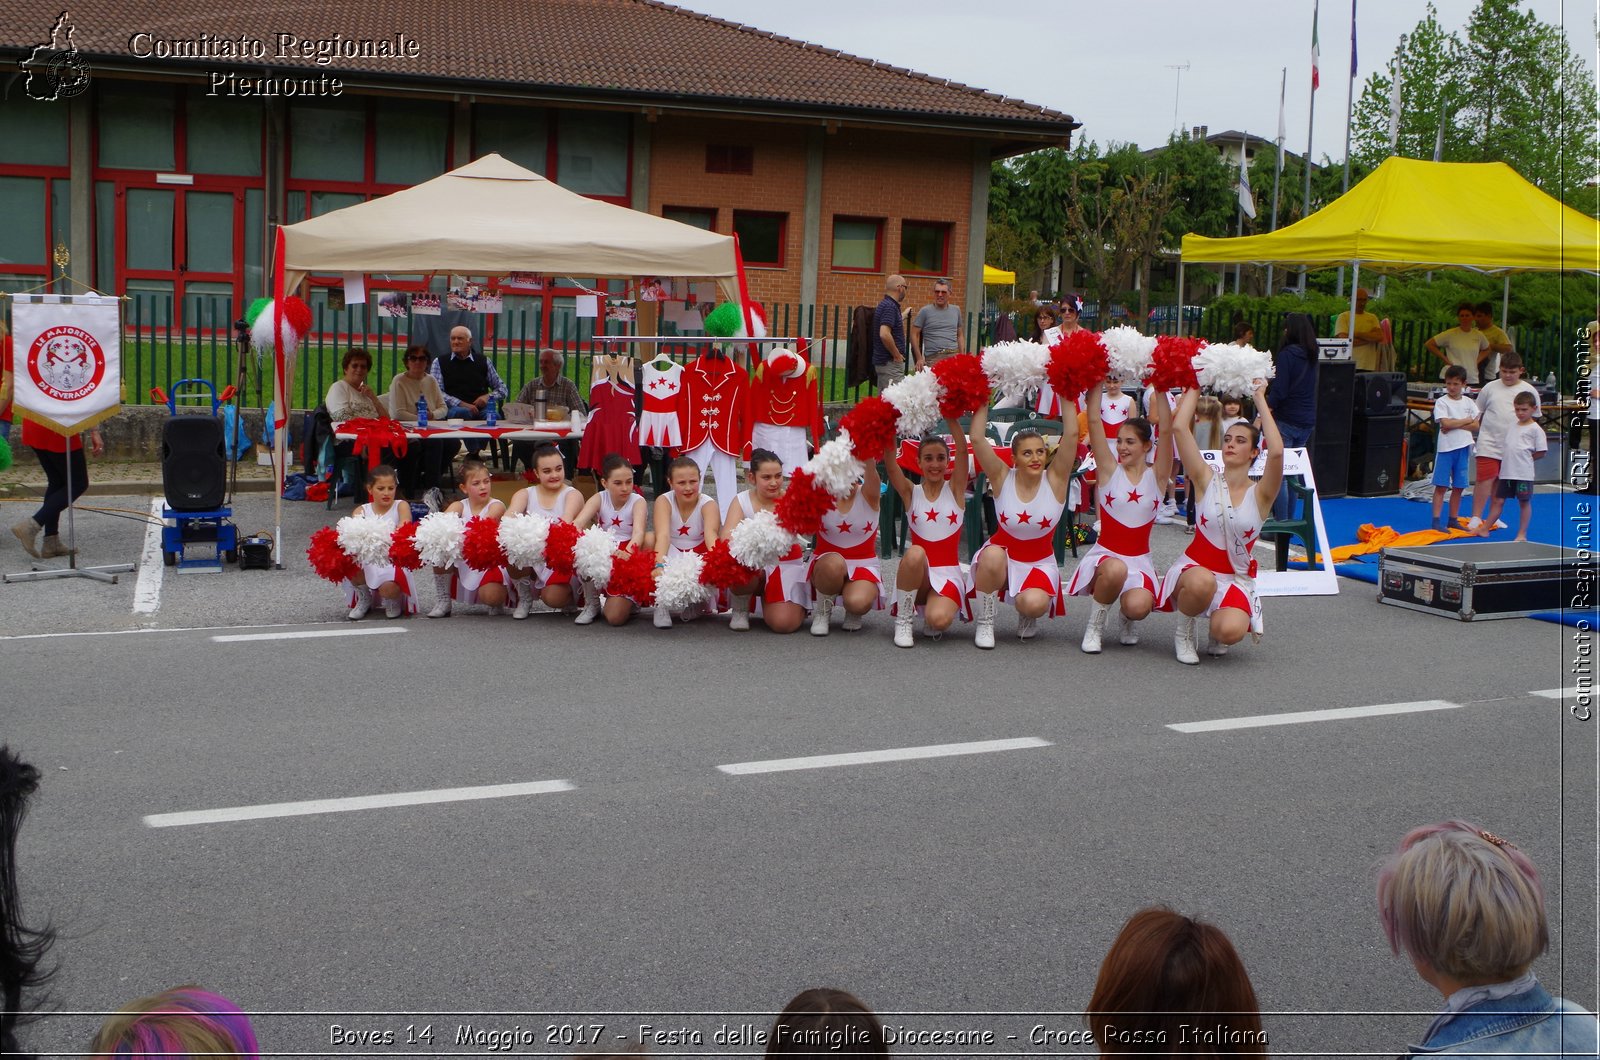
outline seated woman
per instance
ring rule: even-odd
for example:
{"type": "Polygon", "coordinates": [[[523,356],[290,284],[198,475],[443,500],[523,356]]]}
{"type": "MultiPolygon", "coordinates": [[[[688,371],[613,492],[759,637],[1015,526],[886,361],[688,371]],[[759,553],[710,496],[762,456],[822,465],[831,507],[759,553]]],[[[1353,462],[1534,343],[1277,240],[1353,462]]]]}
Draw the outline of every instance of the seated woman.
{"type": "MultiPolygon", "coordinates": [[[[365,348],[357,346],[348,348],[341,362],[343,375],[330,386],[323,403],[335,424],[355,419],[391,419],[387,401],[372,391],[367,382],[372,366],[372,358],[365,348]]],[[[333,466],[336,470],[342,461],[354,452],[354,440],[336,441],[334,447],[335,461],[333,466]]],[[[397,455],[388,449],[384,449],[379,462],[395,466],[399,462],[397,455]]]]}
{"type": "Polygon", "coordinates": [[[1541,881],[1532,861],[1517,846],[1474,825],[1456,819],[1416,829],[1406,835],[1379,872],[1376,898],[1385,934],[1396,956],[1404,951],[1421,978],[1446,998],[1443,1009],[1408,1053],[1493,1055],[1597,1055],[1597,1018],[1568,1000],[1551,996],[1530,971],[1534,960],[1548,948],[1549,934],[1541,881]]]}
{"type": "Polygon", "coordinates": [[[1257,997],[1245,968],[1227,935],[1216,927],[1162,907],[1146,907],[1129,918],[1103,960],[1085,1019],[1104,1056],[1136,1054],[1221,1056],[1266,1056],[1268,1039],[1262,1027],[1257,997]]]}
{"type": "MultiPolygon", "coordinates": [[[[391,415],[398,419],[414,420],[420,403],[425,403],[430,425],[436,425],[448,417],[448,404],[437,382],[429,372],[430,355],[424,345],[411,345],[404,353],[404,371],[392,377],[388,396],[391,415]]],[[[402,494],[408,499],[417,499],[426,490],[438,487],[445,468],[459,446],[458,441],[435,439],[413,441],[398,466],[402,494]]]]}
{"type": "Polygon", "coordinates": [[[105,1056],[154,1057],[178,1058],[236,1056],[254,1059],[259,1056],[256,1038],[248,1016],[226,998],[192,985],[174,988],[131,1002],[105,1020],[91,1045],[90,1053],[105,1056]]]}

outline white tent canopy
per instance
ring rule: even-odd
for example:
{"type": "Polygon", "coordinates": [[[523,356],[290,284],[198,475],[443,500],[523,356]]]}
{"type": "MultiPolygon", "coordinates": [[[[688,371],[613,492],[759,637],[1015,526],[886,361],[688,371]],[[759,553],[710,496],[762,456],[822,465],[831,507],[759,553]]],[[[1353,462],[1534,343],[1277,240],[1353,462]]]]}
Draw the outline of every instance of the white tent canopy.
{"type": "Polygon", "coordinates": [[[728,298],[737,300],[734,238],[576,194],[494,153],[414,187],[284,227],[285,289],[293,291],[308,273],[452,273],[466,275],[502,275],[515,271],[553,275],[610,278],[658,276],[715,278],[728,298]]]}

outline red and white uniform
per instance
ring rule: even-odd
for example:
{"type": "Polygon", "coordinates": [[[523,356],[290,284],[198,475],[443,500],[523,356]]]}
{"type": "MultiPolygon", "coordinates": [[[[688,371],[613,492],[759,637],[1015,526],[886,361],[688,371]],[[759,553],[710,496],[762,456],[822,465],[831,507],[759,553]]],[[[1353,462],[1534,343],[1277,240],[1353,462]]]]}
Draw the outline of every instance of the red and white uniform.
{"type": "Polygon", "coordinates": [[[1131,416],[1134,403],[1134,398],[1126,393],[1113,397],[1102,393],[1100,408],[1103,424],[1108,440],[1114,439],[1119,426],[1131,416]]]}
{"type": "Polygon", "coordinates": [[[1060,616],[1066,612],[1059,567],[1054,557],[1053,536],[1064,515],[1065,499],[1054,496],[1047,476],[1042,474],[1035,497],[1026,503],[1021,500],[1016,491],[1017,474],[1013,472],[1008,474],[995,501],[997,518],[1000,526],[973,557],[973,566],[977,566],[982,552],[989,547],[1003,547],[1008,553],[1008,584],[1000,590],[1000,599],[1008,599],[1027,589],[1041,589],[1053,598],[1049,616],[1060,616]]]}
{"type": "Polygon", "coordinates": [[[669,500],[670,526],[667,531],[671,548],[676,551],[705,554],[708,550],[704,518],[707,506],[716,504],[714,498],[701,493],[694,509],[686,520],[681,514],[675,493],[669,500]]]}
{"type": "MultiPolygon", "coordinates": [[[[388,582],[394,582],[401,588],[407,614],[416,614],[418,610],[408,571],[391,563],[369,565],[361,564],[365,584],[375,593],[380,586],[388,582]]],[[[403,500],[396,500],[386,515],[378,515],[369,504],[359,506],[352,514],[371,516],[388,522],[393,530],[400,527],[400,507],[407,502],[403,500]]],[[[347,606],[354,608],[356,601],[353,583],[345,581],[349,599],[347,606]]]]}
{"type": "Polygon", "coordinates": [[[746,371],[728,358],[702,354],[682,372],[682,396],[679,411],[683,450],[691,455],[702,445],[708,443],[721,452],[737,458],[750,438],[749,399],[750,381],[746,371]]]}
{"type": "Polygon", "coordinates": [[[600,502],[595,524],[605,530],[619,547],[628,545],[632,539],[636,518],[644,519],[645,500],[642,495],[636,492],[630,494],[620,509],[612,506],[609,490],[600,490],[600,502]]]}
{"type": "Polygon", "coordinates": [[[1254,587],[1257,568],[1251,551],[1259,538],[1264,519],[1258,508],[1254,483],[1242,502],[1233,508],[1233,519],[1227,520],[1222,490],[1227,488],[1222,473],[1215,473],[1196,507],[1196,532],[1184,554],[1170,568],[1163,579],[1158,606],[1162,611],[1173,611],[1179,578],[1190,567],[1199,566],[1212,571],[1216,578],[1216,592],[1203,614],[1207,616],[1222,608],[1234,607],[1251,615],[1251,629],[1257,633],[1262,631],[1260,602],[1254,587]]]}
{"type": "Polygon", "coordinates": [[[801,467],[807,458],[807,433],[815,445],[820,446],[825,433],[820,396],[820,373],[816,367],[807,365],[799,376],[791,378],[767,362],[756,367],[750,390],[751,442],[754,447],[768,449],[781,459],[786,476],[801,467]]]}
{"type": "Polygon", "coordinates": [[[826,554],[838,554],[846,561],[846,582],[871,581],[879,587],[875,610],[884,608],[884,591],[877,552],[879,521],[879,513],[872,510],[862,489],[858,488],[850,506],[842,512],[836,507],[823,516],[821,528],[816,536],[812,560],[806,574],[809,582],[817,559],[826,554]]]}
{"type": "MultiPolygon", "coordinates": [[[[805,560],[803,547],[797,540],[792,548],[775,563],[764,568],[762,586],[756,597],[756,614],[761,615],[763,602],[791,602],[809,609],[812,603],[812,590],[808,580],[809,566],[805,560]]],[[[745,490],[737,494],[736,500],[745,518],[752,518],[757,511],[751,491],[745,490]]]]}
{"type": "MultiPolygon", "coordinates": [[[[580,493],[574,486],[564,485],[548,508],[540,502],[538,486],[529,487],[527,512],[531,515],[538,514],[552,521],[563,521],[567,496],[580,493]]],[[[541,590],[553,582],[557,584],[564,582],[570,585],[575,599],[581,595],[581,581],[573,571],[556,572],[546,563],[541,562],[533,571],[533,585],[536,590],[541,590]]]]}
{"type": "Polygon", "coordinates": [[[643,365],[642,383],[643,407],[639,422],[639,441],[641,445],[676,447],[682,444],[682,432],[679,414],[682,392],[683,366],[674,364],[664,369],[656,367],[653,362],[643,365]]]}
{"type": "Polygon", "coordinates": [[[1137,483],[1131,481],[1125,468],[1118,464],[1105,483],[1099,485],[1097,491],[1101,529],[1096,543],[1080,560],[1065,590],[1066,595],[1088,595],[1098,565],[1108,557],[1116,557],[1127,565],[1127,575],[1118,596],[1139,587],[1158,594],[1159,581],[1150,556],[1150,536],[1161,498],[1161,491],[1152,468],[1144,467],[1137,483]]]}
{"type": "Polygon", "coordinates": [[[962,620],[971,621],[970,596],[972,589],[971,581],[959,560],[959,549],[964,520],[964,508],[955,496],[948,482],[943,482],[936,500],[928,501],[923,486],[913,486],[910,505],[907,512],[911,544],[922,548],[927,558],[927,576],[930,595],[944,596],[958,603],[962,620]]]}
{"type": "MultiPolygon", "coordinates": [[[[500,584],[507,588],[510,603],[515,604],[515,592],[508,572],[504,566],[497,566],[487,570],[478,570],[469,566],[464,559],[455,565],[452,581],[452,599],[458,603],[473,604],[478,602],[478,590],[484,584],[500,584]]],[[[470,500],[463,498],[461,502],[461,516],[464,522],[479,516],[495,502],[491,498],[478,513],[473,511],[470,500]]]]}

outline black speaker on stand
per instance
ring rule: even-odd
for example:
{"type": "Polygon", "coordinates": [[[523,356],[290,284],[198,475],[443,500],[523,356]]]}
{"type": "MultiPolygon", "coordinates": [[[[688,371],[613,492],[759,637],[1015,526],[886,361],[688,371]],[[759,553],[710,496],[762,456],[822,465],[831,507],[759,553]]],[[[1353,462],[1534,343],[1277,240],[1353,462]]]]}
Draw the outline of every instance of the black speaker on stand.
{"type": "Polygon", "coordinates": [[[164,429],[161,450],[163,485],[167,505],[175,511],[203,511],[221,508],[226,495],[227,469],[222,422],[216,416],[176,415],[169,418],[164,429]]]}
{"type": "Polygon", "coordinates": [[[1406,413],[1357,417],[1354,421],[1349,460],[1349,491],[1351,495],[1366,497],[1392,495],[1398,493],[1400,487],[1405,436],[1406,413]]]}
{"type": "Polygon", "coordinates": [[[1310,456],[1319,496],[1324,499],[1345,496],[1348,484],[1355,385],[1355,366],[1353,361],[1325,360],[1318,365],[1317,417],[1310,456]]]}

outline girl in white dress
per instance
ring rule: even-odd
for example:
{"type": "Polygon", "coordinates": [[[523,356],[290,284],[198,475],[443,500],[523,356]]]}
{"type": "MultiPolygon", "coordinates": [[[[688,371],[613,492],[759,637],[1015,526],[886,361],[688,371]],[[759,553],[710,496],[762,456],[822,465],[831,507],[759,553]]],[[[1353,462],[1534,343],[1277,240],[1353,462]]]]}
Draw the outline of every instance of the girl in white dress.
{"type": "MultiPolygon", "coordinates": [[[[1152,467],[1145,460],[1154,443],[1150,422],[1139,417],[1123,419],[1116,431],[1115,452],[1109,442],[1098,387],[1088,395],[1086,414],[1091,450],[1097,470],[1097,495],[1100,532],[1094,546],[1082,557],[1066,589],[1066,595],[1091,595],[1094,601],[1081,646],[1084,653],[1099,653],[1109,609],[1120,602],[1121,627],[1119,641],[1127,646],[1139,641],[1133,624],[1147,617],[1154,606],[1159,583],[1150,555],[1150,534],[1161,500],[1161,485],[1171,473],[1171,449],[1162,445],[1152,467]]],[[[1162,435],[1170,435],[1170,421],[1165,401],[1155,402],[1162,435]]]]}
{"type": "MultiPolygon", "coordinates": [[[[648,509],[644,496],[634,491],[633,469],[621,454],[611,453],[604,459],[601,469],[601,489],[585,503],[576,520],[579,531],[598,525],[612,537],[617,557],[641,549],[649,549],[651,544],[646,528],[648,509]]],[[[590,624],[603,611],[608,624],[619,627],[630,619],[637,605],[630,597],[606,593],[602,608],[602,594],[589,581],[583,583],[585,606],[575,620],[576,625],[590,624]]]]}
{"type": "MultiPolygon", "coordinates": [[[[368,614],[374,601],[374,591],[382,601],[386,617],[392,619],[417,612],[417,607],[407,571],[389,562],[372,565],[363,564],[357,581],[350,583],[349,618],[357,621],[368,614]]],[[[409,503],[397,501],[398,479],[396,469],[381,463],[369,471],[365,479],[369,502],[356,508],[352,514],[358,516],[366,515],[385,520],[395,529],[412,520],[409,503]]]]}
{"type": "MultiPolygon", "coordinates": [[[[672,552],[689,552],[705,554],[720,532],[720,513],[715,499],[703,493],[701,487],[702,479],[698,463],[689,456],[678,456],[667,465],[667,478],[671,490],[656,497],[653,513],[658,574],[672,552]]],[[[653,621],[656,628],[670,628],[673,615],[657,602],[653,621]]],[[[680,615],[680,620],[692,619],[714,605],[709,602],[703,608],[680,615]]]]}
{"type": "Polygon", "coordinates": [[[854,490],[823,517],[821,528],[817,534],[808,576],[814,597],[811,633],[822,637],[828,634],[834,600],[842,593],[846,614],[841,628],[847,631],[860,630],[865,612],[883,607],[883,589],[878,557],[881,483],[875,466],[868,465],[854,490]]]}
{"type": "MultiPolygon", "coordinates": [[[[729,629],[737,631],[748,631],[750,609],[753,598],[757,614],[772,632],[792,633],[801,625],[810,602],[810,586],[806,579],[807,566],[802,545],[797,541],[790,550],[777,561],[763,569],[754,580],[733,593],[729,629]]],[[[733,531],[743,519],[753,517],[758,511],[774,511],[786,486],[781,459],[768,450],[757,449],[752,452],[749,475],[754,486],[737,494],[722,531],[722,538],[731,540],[733,531]]]]}
{"type": "Polygon", "coordinates": [[[1261,428],[1239,420],[1223,429],[1221,473],[1204,464],[1192,430],[1198,391],[1185,391],[1176,413],[1173,435],[1198,497],[1196,534],[1184,554],[1168,571],[1163,581],[1159,604],[1161,610],[1181,612],[1173,644],[1178,661],[1191,665],[1199,664],[1194,619],[1207,616],[1211,655],[1222,655],[1249,632],[1261,633],[1261,612],[1255,588],[1256,565],[1251,553],[1282,481],[1283,441],[1265,397],[1265,381],[1257,381],[1255,397],[1261,428]],[[1249,474],[1264,439],[1268,451],[1261,479],[1252,483],[1249,474]]]}
{"type": "MultiPolygon", "coordinates": [[[[582,494],[566,480],[564,459],[555,444],[543,444],[535,452],[532,465],[537,482],[514,493],[506,513],[508,517],[536,514],[553,521],[575,522],[585,502],[582,494]]],[[[579,581],[572,571],[555,571],[546,563],[533,568],[510,568],[519,599],[512,618],[525,619],[535,594],[546,607],[559,610],[570,606],[579,595],[579,581]]]]}
{"type": "MultiPolygon", "coordinates": [[[[508,599],[509,573],[501,566],[481,571],[473,568],[463,559],[451,569],[434,568],[436,603],[428,618],[450,617],[453,602],[467,604],[481,603],[487,606],[492,614],[498,614],[508,599]]],[[[459,514],[464,522],[480,516],[498,522],[506,512],[505,505],[491,496],[492,480],[487,464],[471,458],[461,461],[457,471],[457,480],[464,498],[451,504],[445,512],[459,514]]]]}
{"type": "Polygon", "coordinates": [[[925,637],[938,640],[958,616],[970,621],[971,582],[959,559],[969,469],[966,437],[958,421],[947,420],[954,445],[947,445],[942,437],[924,436],[918,447],[918,464],[922,479],[921,485],[912,483],[897,463],[898,444],[892,440],[884,459],[889,485],[899,495],[907,514],[910,539],[897,569],[894,603],[894,644],[904,648],[914,647],[913,619],[919,611],[923,616],[925,637]]]}

